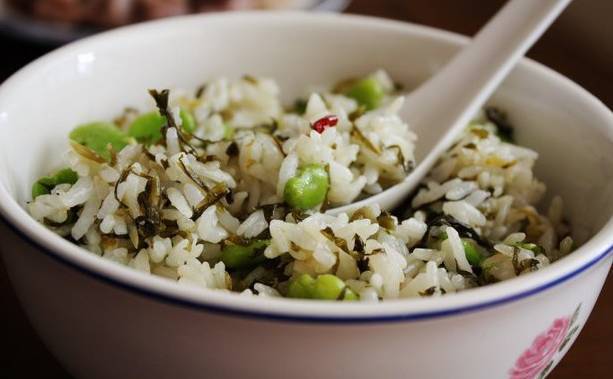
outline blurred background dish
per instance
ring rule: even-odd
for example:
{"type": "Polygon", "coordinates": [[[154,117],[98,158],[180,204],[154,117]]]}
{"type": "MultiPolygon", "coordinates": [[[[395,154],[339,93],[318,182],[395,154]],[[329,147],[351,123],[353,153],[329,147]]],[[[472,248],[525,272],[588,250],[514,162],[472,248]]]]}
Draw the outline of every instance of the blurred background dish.
{"type": "Polygon", "coordinates": [[[350,0],[84,0],[0,0],[0,32],[9,33],[24,39],[41,43],[58,45],[69,42],[106,29],[142,21],[195,13],[240,10],[276,9],[281,10],[306,10],[340,12],[348,6],[350,0]]]}

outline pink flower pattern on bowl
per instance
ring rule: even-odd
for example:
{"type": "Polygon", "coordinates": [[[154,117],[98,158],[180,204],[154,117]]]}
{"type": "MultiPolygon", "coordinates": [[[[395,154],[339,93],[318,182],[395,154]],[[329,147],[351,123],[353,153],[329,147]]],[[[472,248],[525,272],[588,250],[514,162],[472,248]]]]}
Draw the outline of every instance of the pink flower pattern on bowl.
{"type": "Polygon", "coordinates": [[[575,322],[579,313],[580,305],[579,305],[572,316],[568,316],[555,319],[549,329],[536,337],[530,347],[524,351],[522,355],[516,360],[515,365],[510,371],[510,379],[526,379],[543,378],[548,374],[554,363],[553,359],[557,352],[561,350],[567,344],[574,333],[578,330],[578,325],[571,329],[570,328],[575,322]]]}

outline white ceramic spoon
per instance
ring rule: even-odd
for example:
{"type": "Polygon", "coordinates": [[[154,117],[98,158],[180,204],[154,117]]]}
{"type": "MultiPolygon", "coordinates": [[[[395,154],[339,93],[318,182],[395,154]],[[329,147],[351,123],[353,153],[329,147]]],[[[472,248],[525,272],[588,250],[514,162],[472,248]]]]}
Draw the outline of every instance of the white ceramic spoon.
{"type": "Polygon", "coordinates": [[[525,53],[572,0],[510,0],[476,35],[471,44],[467,46],[457,55],[437,74],[408,95],[400,115],[418,135],[415,154],[417,165],[404,181],[378,194],[348,205],[331,209],[327,213],[335,214],[356,209],[363,206],[376,203],[383,209],[391,209],[400,204],[418,184],[436,162],[437,158],[452,145],[467,124],[525,53]]]}

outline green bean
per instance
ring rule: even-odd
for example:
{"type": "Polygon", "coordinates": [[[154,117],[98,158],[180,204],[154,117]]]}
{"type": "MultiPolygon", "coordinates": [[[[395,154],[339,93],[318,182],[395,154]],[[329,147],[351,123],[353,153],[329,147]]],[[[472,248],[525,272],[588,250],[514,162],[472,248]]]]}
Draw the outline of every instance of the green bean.
{"type": "Polygon", "coordinates": [[[85,146],[107,161],[111,160],[111,155],[109,151],[109,147],[116,152],[119,151],[129,144],[130,138],[121,131],[115,124],[106,122],[96,122],[82,125],[74,129],[69,135],[70,139],[77,143],[85,146]]]}
{"type": "Polygon", "coordinates": [[[284,188],[284,199],[292,208],[304,210],[310,209],[320,204],[325,200],[329,186],[329,176],[324,166],[319,164],[310,164],[299,170],[296,176],[288,180],[284,188]]]}
{"type": "Polygon", "coordinates": [[[226,245],[222,250],[221,258],[227,268],[236,269],[251,267],[263,262],[267,259],[263,254],[264,249],[270,244],[270,240],[256,240],[245,246],[234,244],[226,245]]]}
{"type": "Polygon", "coordinates": [[[32,198],[34,199],[38,196],[45,194],[49,194],[54,187],[60,184],[74,184],[78,179],[78,174],[69,168],[65,168],[58,171],[54,174],[50,176],[46,176],[42,177],[35,182],[32,187],[32,198]]]}
{"type": "Polygon", "coordinates": [[[384,92],[383,89],[377,80],[371,77],[368,77],[358,81],[347,90],[346,95],[356,100],[359,104],[364,106],[367,110],[371,110],[379,106],[384,96],[384,92]]]}

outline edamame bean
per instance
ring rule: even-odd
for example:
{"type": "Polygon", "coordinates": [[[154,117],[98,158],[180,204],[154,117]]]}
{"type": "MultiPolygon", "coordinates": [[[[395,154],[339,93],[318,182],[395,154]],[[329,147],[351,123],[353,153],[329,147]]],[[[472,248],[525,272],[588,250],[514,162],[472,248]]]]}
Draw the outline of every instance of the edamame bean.
{"type": "Polygon", "coordinates": [[[310,164],[301,169],[296,176],[288,180],[284,188],[284,199],[291,207],[304,210],[310,209],[320,204],[325,200],[329,185],[329,176],[323,165],[317,164],[310,164]]]}
{"type": "Polygon", "coordinates": [[[139,116],[131,123],[128,129],[128,134],[136,139],[138,142],[146,144],[151,144],[155,143],[161,139],[161,129],[166,121],[165,117],[160,115],[158,112],[149,112],[151,113],[146,113],[139,116]]]}
{"type": "Polygon", "coordinates": [[[179,115],[181,119],[181,125],[182,129],[189,133],[193,133],[195,130],[197,126],[196,122],[192,114],[188,111],[183,108],[181,108],[179,112],[179,115]]]}
{"type": "Polygon", "coordinates": [[[478,250],[472,241],[466,239],[462,239],[463,248],[467,259],[470,264],[474,266],[478,266],[484,258],[478,250]]]}
{"type": "Polygon", "coordinates": [[[315,281],[313,292],[313,298],[327,300],[357,300],[357,296],[351,291],[341,279],[331,274],[320,275],[315,281]]]}
{"type": "Polygon", "coordinates": [[[312,289],[313,298],[327,300],[346,300],[351,301],[358,300],[358,296],[350,289],[346,285],[343,280],[332,274],[325,274],[317,277],[315,281],[313,291],[312,289]]]}
{"type": "MultiPolygon", "coordinates": [[[[166,122],[166,118],[162,116],[156,111],[140,115],[131,123],[128,129],[128,134],[136,139],[138,142],[146,144],[153,144],[158,142],[162,138],[161,131],[162,128],[166,122]]],[[[181,119],[181,125],[182,129],[190,133],[193,133],[197,126],[194,118],[190,112],[182,108],[179,110],[179,116],[181,119]]]]}
{"type": "Polygon", "coordinates": [[[270,240],[256,240],[245,246],[234,244],[226,245],[222,250],[221,258],[227,268],[233,269],[244,268],[254,266],[265,261],[266,258],[263,254],[263,250],[270,244],[270,240]]]}
{"type": "Polygon", "coordinates": [[[349,301],[358,300],[358,296],[350,289],[346,285],[343,280],[332,274],[323,274],[314,279],[309,274],[303,274],[291,282],[288,288],[288,297],[297,298],[317,299],[322,300],[347,300],[349,301]]]}
{"type": "Polygon", "coordinates": [[[384,90],[376,79],[368,77],[358,81],[346,91],[346,95],[356,100],[361,105],[365,106],[367,110],[371,110],[379,106],[384,96],[384,90]]]}
{"type": "Polygon", "coordinates": [[[85,146],[107,161],[111,160],[111,155],[108,149],[109,145],[114,152],[118,152],[126,146],[130,142],[130,138],[112,123],[104,122],[95,122],[93,123],[85,124],[77,127],[69,134],[69,138],[75,142],[85,146]]]}
{"type": "Polygon", "coordinates": [[[42,195],[48,194],[50,193],[50,189],[37,181],[33,184],[32,189],[32,199],[34,199],[39,196],[42,195]]]}
{"type": "Polygon", "coordinates": [[[32,198],[45,194],[49,194],[54,187],[60,184],[74,184],[78,179],[78,174],[70,168],[65,168],[58,171],[54,174],[50,176],[42,177],[33,184],[32,189],[32,198]]]}
{"type": "Polygon", "coordinates": [[[344,291],[344,295],[342,299],[342,300],[347,301],[357,301],[359,300],[359,296],[353,291],[348,287],[345,287],[344,291]]]}
{"type": "Polygon", "coordinates": [[[64,168],[55,173],[54,177],[55,185],[62,184],[75,184],[78,179],[78,175],[76,172],[69,168],[64,168]]]}
{"type": "Polygon", "coordinates": [[[313,291],[315,280],[309,274],[303,274],[291,281],[288,288],[287,296],[291,298],[301,298],[308,299],[313,298],[312,289],[313,291]]]}

